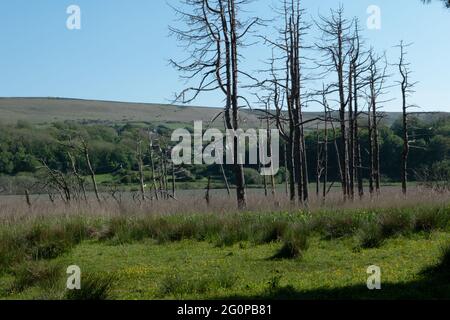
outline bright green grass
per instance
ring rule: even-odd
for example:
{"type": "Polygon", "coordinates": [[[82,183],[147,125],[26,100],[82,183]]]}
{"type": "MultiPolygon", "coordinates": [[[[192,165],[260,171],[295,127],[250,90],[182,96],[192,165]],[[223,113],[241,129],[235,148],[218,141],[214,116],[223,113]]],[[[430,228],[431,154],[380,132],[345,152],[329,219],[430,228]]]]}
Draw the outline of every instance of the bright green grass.
{"type": "MultiPolygon", "coordinates": [[[[379,249],[355,250],[355,239],[351,237],[340,240],[325,241],[317,237],[311,237],[309,249],[301,260],[268,260],[280,248],[281,242],[257,246],[249,243],[240,243],[231,247],[219,248],[207,242],[184,241],[159,245],[150,240],[124,245],[110,245],[93,241],[85,242],[77,246],[70,253],[54,260],[65,267],[74,264],[79,265],[84,273],[103,273],[108,272],[117,276],[110,299],[188,299],[243,298],[365,298],[450,298],[450,282],[439,283],[440,290],[426,278],[419,274],[422,270],[438,262],[441,248],[449,238],[449,233],[435,232],[430,235],[418,234],[407,237],[399,237],[387,240],[379,249]],[[382,290],[376,292],[366,289],[367,267],[374,264],[382,268],[382,290]]],[[[61,278],[61,284],[51,290],[36,287],[30,288],[19,294],[7,295],[6,290],[13,280],[12,276],[5,275],[0,278],[0,294],[5,299],[37,299],[61,297],[60,293],[64,291],[65,278],[61,278]]]]}

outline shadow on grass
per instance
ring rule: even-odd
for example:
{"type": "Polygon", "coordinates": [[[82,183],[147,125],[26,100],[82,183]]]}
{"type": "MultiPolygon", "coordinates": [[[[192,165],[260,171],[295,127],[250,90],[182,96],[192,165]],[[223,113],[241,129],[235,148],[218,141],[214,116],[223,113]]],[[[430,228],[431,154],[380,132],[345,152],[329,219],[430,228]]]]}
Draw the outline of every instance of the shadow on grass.
{"type": "Polygon", "coordinates": [[[420,279],[415,281],[404,283],[382,283],[382,290],[368,290],[367,286],[363,285],[350,286],[339,288],[321,288],[314,290],[299,291],[291,286],[286,286],[272,289],[258,296],[231,296],[221,298],[234,300],[238,299],[287,300],[345,300],[349,299],[354,300],[394,300],[398,299],[409,300],[423,299],[432,300],[450,299],[450,269],[443,269],[440,266],[427,269],[420,273],[420,279]]]}

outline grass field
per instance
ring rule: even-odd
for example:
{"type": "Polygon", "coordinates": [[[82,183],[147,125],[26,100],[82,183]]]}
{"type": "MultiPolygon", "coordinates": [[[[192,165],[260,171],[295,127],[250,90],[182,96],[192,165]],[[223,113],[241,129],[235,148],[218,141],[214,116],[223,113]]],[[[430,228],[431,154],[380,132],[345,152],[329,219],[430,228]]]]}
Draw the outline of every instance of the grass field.
{"type": "Polygon", "coordinates": [[[355,209],[260,213],[176,215],[144,215],[107,217],[93,214],[87,215],[50,217],[42,216],[4,220],[0,232],[0,298],[5,299],[229,299],[238,298],[335,299],[342,298],[365,299],[391,299],[450,298],[450,250],[446,249],[450,239],[450,207],[446,204],[384,209],[355,209]],[[82,290],[74,292],[65,290],[66,268],[70,265],[78,265],[82,271],[82,290]],[[367,268],[374,264],[381,268],[382,290],[367,290],[367,268]]]}

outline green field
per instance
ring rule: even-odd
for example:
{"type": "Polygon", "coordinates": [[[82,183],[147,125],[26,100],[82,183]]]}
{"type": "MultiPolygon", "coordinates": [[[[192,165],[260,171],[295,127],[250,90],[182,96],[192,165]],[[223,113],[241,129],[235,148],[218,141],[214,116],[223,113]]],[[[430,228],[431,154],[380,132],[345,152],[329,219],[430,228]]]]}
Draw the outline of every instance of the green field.
{"type": "Polygon", "coordinates": [[[205,215],[177,216],[106,217],[36,218],[23,223],[11,222],[1,229],[0,262],[0,295],[2,299],[229,299],[237,298],[252,299],[336,299],[341,298],[364,299],[395,299],[450,298],[449,250],[442,256],[449,243],[450,233],[450,207],[446,206],[412,208],[394,208],[390,210],[359,210],[262,214],[250,213],[223,216],[205,215]],[[82,269],[82,291],[65,291],[65,269],[72,264],[82,269]],[[367,290],[367,268],[373,264],[381,268],[382,290],[367,290]],[[299,251],[294,255],[278,256],[287,243],[293,243],[299,251]],[[374,232],[368,223],[379,230],[374,232]]]}

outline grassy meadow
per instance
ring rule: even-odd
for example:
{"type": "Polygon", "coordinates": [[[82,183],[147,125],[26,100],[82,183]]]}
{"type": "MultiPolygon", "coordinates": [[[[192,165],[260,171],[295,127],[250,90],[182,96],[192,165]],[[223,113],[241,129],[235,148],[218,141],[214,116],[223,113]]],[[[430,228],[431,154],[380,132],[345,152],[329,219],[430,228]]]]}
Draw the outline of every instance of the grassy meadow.
{"type": "Polygon", "coordinates": [[[119,207],[113,204],[54,207],[44,213],[37,207],[22,215],[16,212],[27,210],[18,203],[1,217],[0,238],[0,299],[255,299],[399,299],[450,299],[450,202],[447,194],[428,194],[423,189],[407,200],[387,195],[384,201],[373,200],[357,201],[353,205],[335,202],[326,204],[312,203],[309,209],[290,208],[279,204],[278,209],[269,207],[261,200],[246,212],[218,210],[233,200],[219,199],[209,207],[187,203],[191,210],[177,212],[169,208],[167,213],[152,213],[152,205],[136,207],[119,207]],[[66,291],[66,268],[71,265],[78,265],[82,271],[82,290],[66,291]],[[367,268],[374,264],[381,268],[382,290],[367,290],[367,268]]]}

